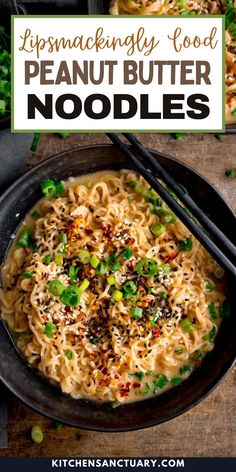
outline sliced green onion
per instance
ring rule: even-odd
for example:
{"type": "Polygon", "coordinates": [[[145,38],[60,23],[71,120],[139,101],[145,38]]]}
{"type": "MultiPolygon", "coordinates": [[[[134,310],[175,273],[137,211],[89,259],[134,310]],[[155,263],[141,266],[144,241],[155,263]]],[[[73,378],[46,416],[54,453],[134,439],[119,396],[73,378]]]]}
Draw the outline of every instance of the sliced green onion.
{"type": "Polygon", "coordinates": [[[90,256],[91,258],[89,251],[86,249],[81,249],[79,252],[79,260],[85,265],[89,263],[90,261],[90,256]]]}
{"type": "Polygon", "coordinates": [[[79,288],[82,294],[84,291],[86,291],[90,284],[90,281],[88,279],[84,279],[80,285],[79,288]]]}
{"type": "Polygon", "coordinates": [[[129,260],[133,254],[133,250],[131,248],[127,246],[123,252],[121,253],[121,257],[126,260],[129,260]]]}
{"type": "Polygon", "coordinates": [[[143,318],[142,317],[142,313],[143,311],[141,307],[132,307],[130,311],[130,313],[131,317],[139,319],[143,318]]]}
{"type": "Polygon", "coordinates": [[[213,290],[213,286],[211,282],[207,281],[205,283],[205,289],[209,292],[211,292],[213,290]]]}
{"type": "Polygon", "coordinates": [[[113,300],[117,301],[121,301],[123,298],[123,293],[119,290],[116,289],[112,292],[111,296],[113,299],[113,300]]]}
{"type": "Polygon", "coordinates": [[[51,262],[51,256],[49,255],[45,255],[43,261],[45,265],[49,265],[51,262]]]}
{"type": "Polygon", "coordinates": [[[33,441],[37,444],[38,444],[42,443],[44,436],[42,431],[39,425],[34,425],[31,429],[31,437],[33,441]]]}
{"type": "Polygon", "coordinates": [[[182,375],[192,370],[192,366],[188,365],[185,365],[181,367],[180,370],[179,369],[181,375],[182,375]]]}
{"type": "Polygon", "coordinates": [[[201,350],[197,349],[199,350],[197,350],[192,354],[189,356],[189,358],[191,361],[195,361],[201,358],[202,358],[203,354],[202,354],[201,350]]]}
{"type": "Polygon", "coordinates": [[[127,281],[123,288],[124,290],[124,295],[125,299],[129,299],[130,298],[136,293],[137,289],[137,287],[133,281],[127,281]]]}
{"type": "Polygon", "coordinates": [[[34,220],[36,220],[41,216],[39,212],[35,210],[31,213],[31,218],[34,220]]]}
{"type": "Polygon", "coordinates": [[[163,300],[166,300],[168,297],[168,293],[163,291],[159,292],[158,293],[159,297],[163,300]]]}
{"type": "Polygon", "coordinates": [[[130,375],[134,376],[140,380],[142,380],[143,379],[145,375],[144,372],[136,372],[130,375]]]}
{"type": "Polygon", "coordinates": [[[158,272],[161,271],[159,272],[169,273],[171,270],[171,266],[168,264],[163,264],[165,263],[161,264],[158,267],[158,272]]]}
{"type": "Polygon", "coordinates": [[[21,232],[19,236],[19,238],[17,242],[17,247],[24,247],[22,248],[32,247],[33,241],[33,235],[32,231],[29,227],[25,226],[23,230],[21,232]]]}
{"type": "Polygon", "coordinates": [[[63,256],[59,255],[56,255],[55,258],[55,262],[58,267],[62,267],[63,265],[63,256]]]}
{"type": "Polygon", "coordinates": [[[157,212],[158,216],[160,216],[162,222],[167,224],[171,224],[176,222],[177,218],[178,217],[174,214],[170,212],[163,209],[159,209],[157,212]]]}
{"type": "Polygon", "coordinates": [[[231,309],[231,307],[229,301],[226,299],[224,299],[221,303],[219,307],[219,314],[221,318],[226,318],[230,315],[231,309]]]}
{"type": "Polygon", "coordinates": [[[55,296],[59,296],[62,295],[63,291],[65,290],[64,286],[60,280],[54,279],[49,282],[48,286],[50,293],[51,293],[55,296]]]}
{"type": "Polygon", "coordinates": [[[156,192],[151,190],[146,193],[146,200],[153,205],[155,211],[156,213],[157,207],[161,207],[163,203],[162,199],[159,198],[156,192]]]}
{"type": "Polygon", "coordinates": [[[61,296],[61,300],[66,306],[70,306],[72,307],[76,306],[79,302],[80,300],[81,292],[80,288],[74,285],[70,285],[72,286],[68,286],[63,292],[61,296]]]}
{"type": "Polygon", "coordinates": [[[137,186],[138,181],[137,180],[133,181],[135,180],[131,181],[128,181],[127,183],[130,187],[135,188],[136,184],[137,186]]]}
{"type": "Polygon", "coordinates": [[[95,269],[97,268],[100,262],[99,258],[95,255],[92,255],[90,259],[90,265],[95,269]]]}
{"type": "Polygon", "coordinates": [[[64,131],[62,132],[58,132],[57,134],[59,137],[63,139],[68,137],[71,136],[71,133],[64,131]]]}
{"type": "Polygon", "coordinates": [[[149,392],[150,394],[151,388],[151,387],[149,383],[146,383],[145,388],[145,390],[141,393],[144,395],[148,395],[149,392]]]}
{"type": "Polygon", "coordinates": [[[180,385],[178,384],[182,383],[183,379],[179,377],[174,377],[171,381],[173,385],[180,385]]]}
{"type": "Polygon", "coordinates": [[[55,194],[53,196],[54,198],[58,198],[59,197],[64,193],[65,189],[64,183],[65,182],[61,181],[57,184],[56,185],[55,194]]]}
{"type": "Polygon", "coordinates": [[[62,424],[62,423],[55,421],[54,424],[55,429],[58,431],[60,431],[61,430],[63,425],[62,424]]]}
{"type": "Polygon", "coordinates": [[[151,225],[150,229],[153,234],[154,235],[158,237],[159,236],[165,232],[166,231],[166,227],[162,224],[157,222],[152,225],[151,225]]]}
{"type": "Polygon", "coordinates": [[[173,133],[173,136],[175,140],[181,141],[185,139],[185,135],[182,133],[173,133]]]}
{"type": "Polygon", "coordinates": [[[32,278],[33,274],[32,272],[28,271],[25,272],[21,275],[25,278],[32,278]]]}
{"type": "Polygon", "coordinates": [[[184,352],[184,350],[182,349],[177,349],[176,348],[175,353],[180,354],[184,352]]]}
{"type": "Polygon", "coordinates": [[[114,254],[110,256],[106,259],[106,262],[109,267],[112,271],[118,271],[120,268],[120,264],[118,260],[118,254],[114,254]]]}
{"type": "Polygon", "coordinates": [[[73,356],[73,355],[72,351],[68,349],[68,350],[65,351],[65,354],[68,360],[71,360],[73,356]]]}
{"type": "Polygon", "coordinates": [[[55,183],[54,181],[50,179],[45,179],[41,184],[41,189],[43,193],[46,197],[48,197],[52,195],[56,192],[56,188],[55,183]]]}
{"type": "Polygon", "coordinates": [[[225,174],[227,177],[236,178],[236,168],[229,168],[225,170],[225,174]]]}
{"type": "Polygon", "coordinates": [[[106,272],[106,266],[104,262],[100,262],[96,269],[96,274],[100,276],[103,276],[106,272]]]}
{"type": "Polygon", "coordinates": [[[114,401],[110,401],[106,404],[111,408],[114,409],[118,407],[120,405],[116,402],[114,401]]]}
{"type": "Polygon", "coordinates": [[[60,242],[64,244],[67,244],[67,237],[66,233],[61,233],[60,236],[60,242]]]}
{"type": "Polygon", "coordinates": [[[45,335],[49,338],[53,338],[54,334],[54,333],[56,330],[56,326],[51,322],[47,322],[45,326],[45,332],[44,330],[45,335]]]}
{"type": "Polygon", "coordinates": [[[157,265],[153,259],[149,259],[145,258],[146,259],[141,259],[139,263],[137,264],[136,269],[137,273],[145,277],[151,277],[156,274],[158,270],[158,266],[157,265]]]}
{"type": "Polygon", "coordinates": [[[157,381],[153,381],[154,387],[154,394],[156,394],[158,390],[158,389],[162,389],[163,388],[167,385],[168,381],[167,377],[164,375],[161,374],[156,376],[158,379],[157,381]]]}
{"type": "Polygon", "coordinates": [[[188,333],[192,333],[194,331],[195,327],[194,325],[188,317],[184,319],[180,322],[180,326],[184,332],[188,333]]]}
{"type": "Polygon", "coordinates": [[[223,134],[218,134],[214,137],[217,137],[215,138],[221,141],[224,141],[225,139],[225,135],[223,134]]]}
{"type": "Polygon", "coordinates": [[[158,314],[154,314],[150,319],[150,324],[152,327],[156,325],[154,324],[156,324],[159,317],[159,316],[158,314]]]}
{"type": "Polygon", "coordinates": [[[95,345],[99,343],[101,343],[101,338],[97,337],[98,336],[94,336],[91,341],[91,343],[95,345]]]}
{"type": "Polygon", "coordinates": [[[140,182],[137,182],[135,186],[135,192],[139,195],[144,196],[147,190],[140,182]]]}
{"type": "Polygon", "coordinates": [[[217,317],[216,309],[214,304],[213,302],[209,304],[208,305],[208,311],[210,315],[210,318],[213,320],[215,320],[217,317]]]}
{"type": "Polygon", "coordinates": [[[38,146],[39,140],[40,142],[41,134],[42,133],[35,133],[34,136],[31,146],[30,150],[33,152],[35,152],[38,146]]]}
{"type": "Polygon", "coordinates": [[[181,251],[184,251],[191,250],[193,246],[193,242],[191,237],[190,237],[188,238],[187,238],[183,240],[179,241],[179,246],[181,251]]]}
{"type": "Polygon", "coordinates": [[[114,276],[111,275],[107,277],[107,281],[108,285],[113,286],[111,285],[115,285],[115,281],[116,283],[114,276]]]}
{"type": "Polygon", "coordinates": [[[207,341],[212,342],[214,339],[216,335],[217,331],[216,326],[213,326],[212,330],[206,335],[205,335],[203,339],[207,341]]]}
{"type": "Polygon", "coordinates": [[[70,265],[69,268],[68,275],[72,280],[77,281],[77,275],[80,269],[80,267],[78,266],[74,266],[70,265]]]}

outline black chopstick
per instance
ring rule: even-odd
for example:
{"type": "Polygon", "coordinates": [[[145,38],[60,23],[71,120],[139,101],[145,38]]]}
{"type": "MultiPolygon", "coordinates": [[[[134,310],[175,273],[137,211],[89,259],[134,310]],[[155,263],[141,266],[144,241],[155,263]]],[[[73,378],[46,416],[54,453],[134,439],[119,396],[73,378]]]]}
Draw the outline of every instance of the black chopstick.
{"type": "Polygon", "coordinates": [[[179,218],[191,232],[220,265],[229,273],[236,278],[236,269],[234,265],[220,249],[216,245],[210,237],[204,232],[196,221],[189,216],[186,212],[155,177],[131,151],[114,133],[107,133],[108,138],[115,144],[128,159],[132,162],[134,166],[157,193],[160,195],[170,208],[179,218]]]}
{"type": "MultiPolygon", "coordinates": [[[[216,225],[213,221],[208,218],[208,217],[196,203],[181,187],[174,179],[162,166],[146,148],[139,142],[135,136],[129,133],[124,133],[125,138],[136,148],[148,164],[150,164],[153,169],[167,186],[176,194],[179,199],[188,209],[194,217],[196,217],[203,227],[214,240],[214,241],[226,256],[229,257],[232,262],[236,263],[236,247],[229,239],[216,225]]],[[[161,156],[166,157],[166,155],[161,153],[157,153],[161,156]]]]}

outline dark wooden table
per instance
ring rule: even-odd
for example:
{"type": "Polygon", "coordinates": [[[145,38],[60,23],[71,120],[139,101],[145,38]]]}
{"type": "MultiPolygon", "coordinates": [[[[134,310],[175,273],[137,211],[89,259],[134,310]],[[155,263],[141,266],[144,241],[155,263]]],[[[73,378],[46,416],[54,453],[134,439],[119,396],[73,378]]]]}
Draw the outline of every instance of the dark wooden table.
{"type": "MultiPolygon", "coordinates": [[[[164,424],[146,430],[127,433],[100,433],[84,431],[64,426],[60,431],[56,431],[51,421],[33,412],[9,394],[9,414],[8,433],[9,445],[8,449],[0,451],[0,456],[89,456],[181,456],[225,456],[232,457],[236,455],[236,423],[235,419],[236,391],[235,372],[233,368],[218,387],[201,403],[185,414],[164,424]],[[38,446],[32,443],[30,436],[30,430],[33,424],[39,424],[44,432],[44,442],[38,446]]],[[[145,134],[140,136],[143,143],[147,146],[173,155],[182,161],[187,163],[204,175],[221,191],[233,208],[236,208],[236,180],[228,179],[223,175],[226,167],[236,166],[236,137],[228,135],[222,143],[212,135],[187,135],[184,141],[175,141],[171,135],[165,135],[145,134]]],[[[31,155],[29,159],[29,165],[31,166],[48,156],[67,148],[87,144],[109,142],[103,134],[77,134],[63,140],[56,136],[48,134],[42,136],[37,152],[31,155]]]]}

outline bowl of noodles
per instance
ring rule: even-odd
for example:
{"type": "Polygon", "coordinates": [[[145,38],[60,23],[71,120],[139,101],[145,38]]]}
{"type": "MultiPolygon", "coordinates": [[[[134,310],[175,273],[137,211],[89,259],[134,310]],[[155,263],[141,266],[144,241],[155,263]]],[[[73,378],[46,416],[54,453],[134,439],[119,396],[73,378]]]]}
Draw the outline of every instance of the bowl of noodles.
{"type": "MultiPolygon", "coordinates": [[[[1,275],[0,308],[0,379],[19,398],[33,409],[58,421],[82,428],[101,431],[121,431],[139,429],[166,421],[184,412],[205,397],[226,373],[235,360],[235,297],[232,282],[158,196],[112,145],[95,145],[66,151],[50,158],[26,173],[0,199],[0,233],[4,235],[0,249],[1,275]]],[[[235,214],[210,183],[193,170],[174,159],[161,157],[160,161],[234,242],[235,214]]]]}
{"type": "Polygon", "coordinates": [[[218,2],[210,0],[206,2],[201,1],[181,0],[167,0],[163,1],[155,0],[88,0],[88,12],[91,14],[131,15],[181,15],[185,16],[192,15],[225,15],[225,59],[226,63],[225,80],[225,94],[226,130],[235,130],[236,116],[236,0],[219,0],[218,2]]]}

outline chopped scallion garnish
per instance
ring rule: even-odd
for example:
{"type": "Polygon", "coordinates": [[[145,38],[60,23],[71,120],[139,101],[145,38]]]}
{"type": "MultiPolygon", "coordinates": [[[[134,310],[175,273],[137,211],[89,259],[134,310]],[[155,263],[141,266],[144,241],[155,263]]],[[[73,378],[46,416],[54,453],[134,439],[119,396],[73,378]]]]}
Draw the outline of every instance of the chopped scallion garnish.
{"type": "Polygon", "coordinates": [[[187,238],[183,240],[179,241],[179,246],[181,251],[184,251],[191,250],[193,246],[193,242],[191,237],[190,237],[188,238],[187,238]]]}
{"type": "Polygon", "coordinates": [[[110,256],[106,259],[106,262],[109,267],[112,271],[118,271],[120,268],[120,264],[118,260],[118,254],[114,254],[110,256]]]}
{"type": "Polygon", "coordinates": [[[71,360],[73,356],[73,355],[72,351],[68,349],[68,350],[65,351],[65,354],[68,360],[71,360]]]}
{"type": "Polygon", "coordinates": [[[44,436],[42,431],[39,425],[34,425],[31,429],[31,437],[33,441],[37,444],[38,444],[42,443],[44,436]]]}
{"type": "Polygon", "coordinates": [[[119,290],[116,289],[112,292],[111,296],[113,299],[113,300],[117,301],[121,301],[123,298],[123,293],[119,290]]]}
{"type": "Polygon", "coordinates": [[[79,252],[79,259],[84,265],[89,264],[91,255],[90,256],[90,252],[86,249],[81,249],[79,252]]]}
{"type": "Polygon", "coordinates": [[[44,330],[45,335],[49,338],[53,338],[54,334],[56,330],[56,326],[51,322],[47,322],[45,326],[45,332],[44,330]]]}
{"type": "Polygon", "coordinates": [[[184,318],[180,323],[180,326],[184,332],[188,333],[192,333],[194,331],[195,327],[194,325],[188,317],[184,318]]]}
{"type": "Polygon", "coordinates": [[[54,279],[49,282],[48,286],[50,293],[51,293],[55,296],[61,296],[64,290],[65,290],[64,286],[60,280],[54,279]]]}
{"type": "Polygon", "coordinates": [[[142,313],[143,311],[141,307],[132,307],[130,311],[130,313],[131,317],[139,319],[143,318],[142,317],[142,313]]]}
{"type": "Polygon", "coordinates": [[[28,271],[25,272],[21,275],[25,278],[32,278],[33,274],[32,272],[28,271]]]}

